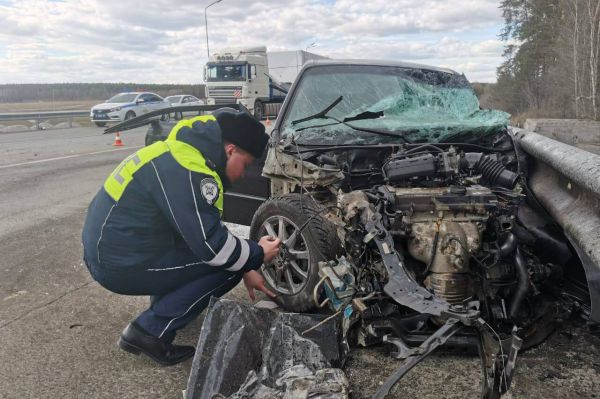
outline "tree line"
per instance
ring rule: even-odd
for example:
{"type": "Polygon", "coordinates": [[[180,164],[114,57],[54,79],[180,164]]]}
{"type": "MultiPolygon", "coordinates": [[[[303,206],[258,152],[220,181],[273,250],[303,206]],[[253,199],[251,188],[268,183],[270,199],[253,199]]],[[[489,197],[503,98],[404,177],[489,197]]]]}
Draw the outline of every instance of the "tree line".
{"type": "Polygon", "coordinates": [[[479,87],[480,95],[484,95],[494,107],[503,109],[515,116],[571,118],[600,120],[600,0],[503,0],[500,5],[506,23],[501,37],[506,43],[504,54],[505,60],[498,69],[497,74],[498,80],[491,93],[486,87],[479,87]]]}
{"type": "Polygon", "coordinates": [[[91,100],[106,100],[118,93],[130,91],[150,91],[165,97],[170,95],[181,94],[190,94],[200,98],[205,98],[205,85],[201,84],[195,85],[147,84],[127,83],[62,83],[60,84],[8,84],[0,85],[0,103],[12,103],[46,101],[68,101],[91,100]]]}

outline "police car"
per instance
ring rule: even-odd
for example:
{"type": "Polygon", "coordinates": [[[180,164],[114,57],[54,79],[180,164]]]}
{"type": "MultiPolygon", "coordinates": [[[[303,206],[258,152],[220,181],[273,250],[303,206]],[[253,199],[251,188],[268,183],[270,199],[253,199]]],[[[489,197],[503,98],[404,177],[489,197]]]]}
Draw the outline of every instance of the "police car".
{"type": "MultiPolygon", "coordinates": [[[[107,122],[121,122],[147,113],[153,111],[169,107],[170,103],[166,101],[161,97],[154,93],[146,92],[124,92],[116,95],[105,102],[92,107],[90,115],[91,121],[100,127],[105,126],[107,122]]],[[[166,114],[161,117],[161,120],[168,120],[170,115],[166,114]]]]}

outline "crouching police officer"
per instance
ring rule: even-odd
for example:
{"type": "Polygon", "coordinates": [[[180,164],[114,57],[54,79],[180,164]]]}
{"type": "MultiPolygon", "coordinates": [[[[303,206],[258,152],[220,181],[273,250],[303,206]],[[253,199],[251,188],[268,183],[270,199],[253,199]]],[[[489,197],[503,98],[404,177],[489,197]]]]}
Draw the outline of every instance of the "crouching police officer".
{"type": "Polygon", "coordinates": [[[166,140],[141,149],[124,160],[106,180],[103,186],[90,204],[83,230],[84,260],[94,279],[111,292],[128,295],[151,295],[151,305],[124,329],[118,344],[124,350],[135,354],[144,353],[161,364],[173,365],[193,356],[195,347],[172,344],[176,331],[184,327],[206,307],[211,296],[223,296],[243,279],[252,299],[255,288],[272,296],[276,296],[265,287],[263,277],[255,270],[278,254],[280,240],[263,237],[258,243],[233,236],[221,222],[224,189],[231,183],[243,177],[245,168],[263,153],[268,139],[263,125],[246,113],[223,109],[212,114],[178,122],[166,140]]]}

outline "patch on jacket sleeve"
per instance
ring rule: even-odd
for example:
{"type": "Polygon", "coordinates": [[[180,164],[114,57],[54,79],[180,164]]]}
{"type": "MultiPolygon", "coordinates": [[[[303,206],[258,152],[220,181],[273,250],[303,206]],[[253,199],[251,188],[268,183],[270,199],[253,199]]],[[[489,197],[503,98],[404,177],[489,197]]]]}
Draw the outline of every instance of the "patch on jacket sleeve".
{"type": "Polygon", "coordinates": [[[219,196],[219,190],[217,182],[212,178],[203,178],[200,184],[201,193],[209,205],[213,205],[219,196]]]}

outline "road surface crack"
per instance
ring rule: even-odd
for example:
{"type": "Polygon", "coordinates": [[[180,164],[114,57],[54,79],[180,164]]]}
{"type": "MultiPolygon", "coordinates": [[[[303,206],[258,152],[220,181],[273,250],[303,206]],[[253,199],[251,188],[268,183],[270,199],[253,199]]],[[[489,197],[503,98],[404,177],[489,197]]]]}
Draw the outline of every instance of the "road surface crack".
{"type": "Polygon", "coordinates": [[[31,309],[18,317],[0,325],[0,330],[26,317],[30,314],[36,311],[47,307],[51,305],[60,300],[66,296],[88,286],[95,282],[92,280],[80,286],[74,288],[62,294],[57,297],[46,303],[31,309]]]}

